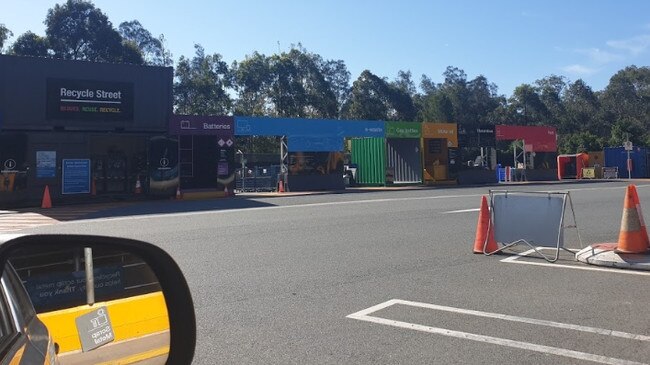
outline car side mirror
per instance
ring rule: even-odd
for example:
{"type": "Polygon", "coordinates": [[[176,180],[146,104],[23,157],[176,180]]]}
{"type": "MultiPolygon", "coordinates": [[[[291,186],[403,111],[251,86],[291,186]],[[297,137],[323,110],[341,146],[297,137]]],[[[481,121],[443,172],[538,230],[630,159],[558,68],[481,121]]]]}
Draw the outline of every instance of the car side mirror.
{"type": "MultiPolygon", "coordinates": [[[[2,275],[0,282],[0,333],[23,337],[43,354],[44,360],[58,358],[61,363],[127,363],[143,361],[149,364],[191,364],[196,344],[196,326],[193,302],[187,283],[179,267],[169,254],[153,244],[130,239],[102,236],[45,234],[41,235],[0,235],[0,267],[2,275]]],[[[21,355],[18,348],[12,356],[12,348],[1,348],[1,352],[8,355],[2,361],[21,355]]]]}

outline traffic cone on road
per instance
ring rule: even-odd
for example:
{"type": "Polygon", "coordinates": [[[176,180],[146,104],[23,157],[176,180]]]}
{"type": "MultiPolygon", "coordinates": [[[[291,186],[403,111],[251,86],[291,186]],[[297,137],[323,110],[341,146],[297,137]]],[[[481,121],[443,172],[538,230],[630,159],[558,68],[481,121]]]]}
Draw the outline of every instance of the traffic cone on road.
{"type": "Polygon", "coordinates": [[[626,192],[618,242],[615,252],[620,253],[646,253],[650,247],[650,243],[641,210],[639,197],[635,185],[629,185],[626,192]]]}
{"type": "Polygon", "coordinates": [[[494,236],[494,230],[492,226],[490,211],[489,210],[486,196],[482,196],[481,205],[478,220],[475,241],[473,251],[475,253],[482,253],[489,254],[498,250],[498,245],[494,236]]]}
{"type": "Polygon", "coordinates": [[[230,195],[228,188],[228,187],[226,184],[224,187],[224,196],[227,197],[230,195]]]}
{"type": "Polygon", "coordinates": [[[178,184],[176,194],[176,198],[177,200],[181,200],[183,198],[182,195],[180,188],[180,184],[179,186],[178,184]]]}
{"type": "Polygon", "coordinates": [[[278,193],[283,193],[285,192],[284,187],[284,185],[283,180],[279,180],[278,193]]]}
{"type": "Polygon", "coordinates": [[[41,208],[46,209],[52,208],[51,198],[50,196],[49,187],[50,186],[46,185],[44,191],[41,208]]]}

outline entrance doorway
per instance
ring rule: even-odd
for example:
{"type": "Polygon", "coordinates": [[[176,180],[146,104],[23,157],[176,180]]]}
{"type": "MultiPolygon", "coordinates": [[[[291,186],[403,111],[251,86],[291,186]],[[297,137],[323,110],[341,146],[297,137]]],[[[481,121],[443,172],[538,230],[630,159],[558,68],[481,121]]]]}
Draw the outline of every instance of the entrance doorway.
{"type": "Polygon", "coordinates": [[[115,136],[91,136],[90,143],[92,166],[92,176],[94,180],[97,194],[117,194],[134,193],[137,179],[141,181],[141,186],[146,186],[144,180],[147,174],[147,138],[138,136],[113,135],[115,136]]]}

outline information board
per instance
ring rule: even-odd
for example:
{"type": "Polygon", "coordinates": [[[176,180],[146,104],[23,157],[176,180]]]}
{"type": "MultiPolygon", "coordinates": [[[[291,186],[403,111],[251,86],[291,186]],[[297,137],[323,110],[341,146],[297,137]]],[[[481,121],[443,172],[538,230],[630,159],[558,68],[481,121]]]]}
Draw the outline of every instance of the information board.
{"type": "Polygon", "coordinates": [[[62,190],[62,194],[77,194],[90,193],[90,188],[91,172],[90,168],[91,164],[89,159],[63,159],[62,190]]]}
{"type": "Polygon", "coordinates": [[[52,178],[56,177],[56,151],[36,151],[36,172],[37,178],[52,178]]]}

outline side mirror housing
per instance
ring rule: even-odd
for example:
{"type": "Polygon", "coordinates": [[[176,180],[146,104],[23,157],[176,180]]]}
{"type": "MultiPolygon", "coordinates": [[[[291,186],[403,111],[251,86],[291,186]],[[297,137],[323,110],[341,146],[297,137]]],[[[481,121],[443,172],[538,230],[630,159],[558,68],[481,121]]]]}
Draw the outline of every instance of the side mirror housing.
{"type": "MultiPolygon", "coordinates": [[[[65,301],[70,299],[79,300],[79,296],[58,296],[58,302],[48,297],[63,292],[84,292],[84,297],[97,290],[99,297],[96,306],[99,314],[103,314],[108,303],[121,303],[132,298],[158,296],[162,314],[168,315],[168,323],[164,319],[157,321],[167,327],[164,338],[168,343],[168,353],[155,355],[168,364],[192,364],[196,342],[196,325],[193,302],[188,285],[179,267],[170,255],[160,248],[150,243],[130,239],[106,236],[49,234],[29,235],[0,235],[0,269],[6,271],[8,264],[20,278],[33,305],[37,294],[44,298],[38,304],[47,306],[57,302],[60,308],[67,308],[65,301]],[[111,283],[121,282],[109,291],[102,291],[104,284],[97,279],[99,272],[106,276],[109,265],[116,270],[111,283]],[[144,292],[130,282],[139,277],[153,278],[140,287],[150,285],[155,293],[144,292]],[[88,252],[105,253],[96,259],[94,270],[92,265],[93,259],[88,256],[88,252]],[[52,281],[74,275],[74,280],[60,280],[56,283],[47,281],[50,277],[52,281]],[[51,273],[47,270],[54,270],[56,264],[59,272],[51,273]],[[52,288],[47,294],[41,288],[52,288]],[[75,269],[62,269],[65,264],[75,269]],[[75,253],[74,260],[69,253],[75,253]],[[47,262],[50,258],[55,264],[47,262]]],[[[75,306],[76,310],[83,309],[87,314],[72,319],[61,316],[55,320],[62,327],[75,329],[74,319],[78,320],[75,328],[80,329],[79,318],[92,316],[94,300],[75,306]]],[[[125,332],[121,326],[112,333],[98,332],[96,339],[107,338],[115,344],[119,344],[119,331],[125,332]]],[[[92,319],[87,326],[102,325],[104,317],[92,319]]],[[[93,348],[87,348],[81,339],[84,354],[100,353],[93,348]]],[[[110,356],[117,346],[111,348],[104,347],[102,356],[110,356]]],[[[53,352],[59,350],[59,340],[54,337],[51,347],[53,352]]],[[[114,310],[109,317],[117,317],[126,311],[114,310]]],[[[65,357],[64,343],[60,343],[62,352],[65,357]]],[[[80,339],[84,331],[78,330],[80,339]]],[[[117,322],[121,319],[110,318],[117,322]]],[[[100,343],[96,348],[105,345],[100,343]]]]}

